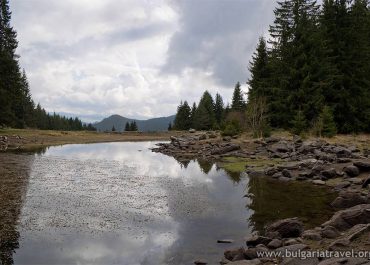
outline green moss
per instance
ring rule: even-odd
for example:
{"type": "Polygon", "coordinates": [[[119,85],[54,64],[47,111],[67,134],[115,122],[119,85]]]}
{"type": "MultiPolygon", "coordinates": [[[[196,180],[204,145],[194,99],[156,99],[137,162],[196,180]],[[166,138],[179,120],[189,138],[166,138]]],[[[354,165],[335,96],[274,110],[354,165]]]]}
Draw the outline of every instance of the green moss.
{"type": "Polygon", "coordinates": [[[251,167],[257,169],[261,169],[266,167],[275,165],[279,164],[283,160],[279,159],[271,159],[262,157],[262,158],[251,159],[251,158],[228,157],[227,157],[224,157],[222,161],[219,164],[219,166],[227,171],[232,172],[241,172],[245,171],[246,167],[251,167]]]}

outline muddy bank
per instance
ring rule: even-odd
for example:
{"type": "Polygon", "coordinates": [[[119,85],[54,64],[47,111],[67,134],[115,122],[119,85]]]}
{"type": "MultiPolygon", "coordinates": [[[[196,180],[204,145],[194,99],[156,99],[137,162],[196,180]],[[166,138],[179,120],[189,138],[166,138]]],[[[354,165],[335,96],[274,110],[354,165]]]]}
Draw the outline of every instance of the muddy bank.
{"type": "MultiPolygon", "coordinates": [[[[224,138],[214,132],[196,133],[191,136],[171,137],[171,143],[158,145],[153,151],[173,156],[177,159],[183,160],[199,157],[206,159],[219,161],[219,165],[232,170],[242,170],[254,177],[266,178],[272,178],[282,182],[300,181],[309,182],[318,186],[329,186],[340,194],[331,204],[331,207],[337,211],[330,220],[312,229],[306,230],[301,221],[296,218],[289,218],[265,225],[265,233],[257,234],[246,241],[246,246],[237,249],[227,250],[221,264],[303,264],[301,259],[263,258],[257,257],[257,251],[267,251],[282,252],[286,250],[296,251],[301,250],[370,250],[370,197],[369,193],[370,177],[370,162],[368,149],[359,146],[355,143],[348,145],[327,142],[321,139],[314,139],[304,140],[297,136],[286,138],[272,137],[264,139],[240,141],[240,139],[224,138]]],[[[352,258],[340,259],[332,258],[317,257],[310,259],[306,259],[304,264],[365,264],[369,260],[352,258]]],[[[208,261],[200,261],[204,263],[194,262],[198,264],[206,264],[208,261]]]]}

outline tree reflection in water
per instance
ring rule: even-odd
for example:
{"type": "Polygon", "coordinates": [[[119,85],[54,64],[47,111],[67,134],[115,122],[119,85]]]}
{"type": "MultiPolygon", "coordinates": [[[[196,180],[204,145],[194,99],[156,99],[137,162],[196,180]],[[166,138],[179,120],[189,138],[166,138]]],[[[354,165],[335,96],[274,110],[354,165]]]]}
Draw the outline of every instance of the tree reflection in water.
{"type": "Polygon", "coordinates": [[[0,153],[0,213],[0,264],[6,265],[9,264],[13,264],[13,254],[19,247],[19,234],[17,226],[19,218],[26,194],[29,181],[30,170],[34,157],[29,155],[19,155],[8,153],[0,153]]]}
{"type": "Polygon", "coordinates": [[[250,200],[250,202],[246,207],[254,211],[249,220],[255,231],[263,232],[263,228],[266,224],[279,219],[294,217],[298,217],[304,222],[307,227],[315,227],[328,220],[332,215],[334,211],[330,206],[330,202],[332,202],[336,196],[335,192],[330,192],[328,188],[315,186],[309,183],[297,182],[290,182],[286,183],[266,177],[250,177],[247,188],[250,200]]]}

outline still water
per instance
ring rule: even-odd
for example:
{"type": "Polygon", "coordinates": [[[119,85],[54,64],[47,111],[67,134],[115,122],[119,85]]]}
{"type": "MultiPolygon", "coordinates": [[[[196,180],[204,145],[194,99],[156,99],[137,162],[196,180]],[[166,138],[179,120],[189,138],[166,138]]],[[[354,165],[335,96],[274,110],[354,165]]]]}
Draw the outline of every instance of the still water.
{"type": "Polygon", "coordinates": [[[264,225],[277,219],[298,216],[304,221],[307,227],[318,225],[332,215],[329,205],[335,195],[328,194],[327,190],[306,184],[280,183],[264,178],[250,178],[244,174],[231,174],[207,162],[195,160],[181,163],[170,157],[149,151],[157,142],[127,142],[78,145],[69,145],[54,147],[35,153],[0,153],[0,264],[154,264],[192,264],[197,259],[205,259],[211,264],[218,264],[225,249],[244,245],[244,239],[254,231],[261,231],[264,225]],[[234,244],[217,244],[217,239],[234,239],[234,244]]]}

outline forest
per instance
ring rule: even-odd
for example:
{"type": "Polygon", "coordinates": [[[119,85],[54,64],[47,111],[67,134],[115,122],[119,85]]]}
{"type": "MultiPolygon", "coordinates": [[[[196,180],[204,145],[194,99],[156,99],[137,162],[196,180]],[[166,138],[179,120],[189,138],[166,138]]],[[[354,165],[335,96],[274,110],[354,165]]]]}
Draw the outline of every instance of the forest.
{"type": "Polygon", "coordinates": [[[70,118],[56,114],[47,113],[39,104],[36,105],[32,98],[25,70],[21,69],[19,62],[20,57],[16,52],[18,45],[16,30],[11,25],[11,14],[8,0],[1,0],[0,3],[0,89],[0,127],[25,128],[33,128],[53,130],[96,130],[91,124],[84,124],[79,118],[70,118]]]}
{"type": "Polygon", "coordinates": [[[225,106],[219,93],[214,98],[206,91],[196,106],[195,102],[191,108],[187,101],[181,102],[178,108],[174,128],[181,130],[192,128],[199,129],[223,129],[227,135],[230,130],[234,133],[245,128],[250,128],[257,134],[268,134],[271,128],[280,128],[289,130],[296,134],[311,132],[317,135],[332,136],[337,133],[349,133],[370,132],[370,21],[369,2],[365,0],[324,0],[320,7],[315,0],[288,0],[279,2],[274,12],[275,19],[269,30],[269,40],[261,37],[249,64],[250,77],[247,82],[249,89],[246,96],[241,92],[239,82],[235,88],[231,106],[225,106]]]}

